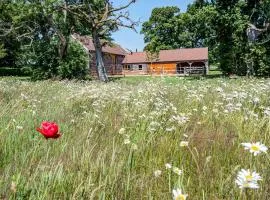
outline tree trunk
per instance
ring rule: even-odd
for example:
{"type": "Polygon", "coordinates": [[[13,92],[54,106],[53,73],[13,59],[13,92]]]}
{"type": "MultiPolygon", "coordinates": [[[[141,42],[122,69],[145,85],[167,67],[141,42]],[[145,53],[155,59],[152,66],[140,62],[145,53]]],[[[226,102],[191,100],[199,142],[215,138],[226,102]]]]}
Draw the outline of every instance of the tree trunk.
{"type": "Polygon", "coordinates": [[[66,56],[67,54],[68,44],[69,43],[68,40],[70,40],[63,35],[64,34],[59,33],[60,42],[58,50],[59,56],[62,61],[66,56]]]}
{"type": "Polygon", "coordinates": [[[96,67],[98,74],[100,80],[104,82],[108,82],[109,81],[104,64],[102,54],[102,48],[100,40],[98,34],[96,30],[93,30],[92,34],[93,38],[94,46],[95,46],[96,62],[96,67]]]}

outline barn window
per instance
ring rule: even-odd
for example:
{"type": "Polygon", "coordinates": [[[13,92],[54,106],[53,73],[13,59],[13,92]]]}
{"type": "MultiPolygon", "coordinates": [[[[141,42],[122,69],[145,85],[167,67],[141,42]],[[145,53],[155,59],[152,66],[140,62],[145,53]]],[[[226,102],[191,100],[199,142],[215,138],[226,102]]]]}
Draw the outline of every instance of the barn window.
{"type": "Polygon", "coordinates": [[[129,66],[128,64],[127,69],[130,70],[131,68],[130,64],[129,66]]]}
{"type": "Polygon", "coordinates": [[[139,65],[138,69],[139,67],[139,70],[142,70],[142,65],[139,65]]]}

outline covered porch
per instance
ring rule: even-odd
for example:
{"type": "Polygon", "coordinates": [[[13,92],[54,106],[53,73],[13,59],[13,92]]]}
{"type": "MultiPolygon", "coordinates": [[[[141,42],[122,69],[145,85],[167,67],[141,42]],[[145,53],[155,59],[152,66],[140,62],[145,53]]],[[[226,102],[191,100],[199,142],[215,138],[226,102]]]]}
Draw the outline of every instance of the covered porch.
{"type": "Polygon", "coordinates": [[[187,61],[183,62],[178,62],[176,65],[176,74],[179,75],[186,75],[197,74],[201,74],[205,75],[208,74],[209,68],[208,61],[196,61],[190,62],[187,61]]]}

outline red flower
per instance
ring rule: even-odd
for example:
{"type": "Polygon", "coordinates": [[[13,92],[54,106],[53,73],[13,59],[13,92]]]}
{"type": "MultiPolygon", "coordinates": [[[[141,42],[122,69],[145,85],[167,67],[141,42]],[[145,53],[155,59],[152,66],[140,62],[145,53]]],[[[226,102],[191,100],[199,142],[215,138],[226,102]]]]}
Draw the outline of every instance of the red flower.
{"type": "Polygon", "coordinates": [[[36,130],[42,134],[46,139],[51,138],[55,139],[60,137],[61,136],[58,132],[59,130],[57,129],[59,129],[57,124],[53,122],[49,122],[46,121],[42,122],[41,127],[42,128],[37,128],[36,130]]]}

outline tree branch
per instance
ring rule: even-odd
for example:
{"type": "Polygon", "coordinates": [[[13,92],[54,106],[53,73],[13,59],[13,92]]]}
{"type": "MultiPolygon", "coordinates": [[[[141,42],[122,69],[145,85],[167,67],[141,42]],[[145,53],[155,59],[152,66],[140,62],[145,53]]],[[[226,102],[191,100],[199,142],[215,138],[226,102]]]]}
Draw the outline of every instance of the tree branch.
{"type": "Polygon", "coordinates": [[[266,32],[268,29],[269,27],[270,29],[270,23],[266,23],[266,24],[265,28],[261,29],[257,28],[254,24],[249,23],[248,25],[250,29],[252,29],[258,31],[262,33],[262,32],[266,32]]]}
{"type": "Polygon", "coordinates": [[[127,8],[132,4],[136,2],[136,0],[130,0],[130,1],[127,5],[119,7],[119,8],[112,9],[108,11],[108,15],[109,14],[122,10],[127,8]]]}

